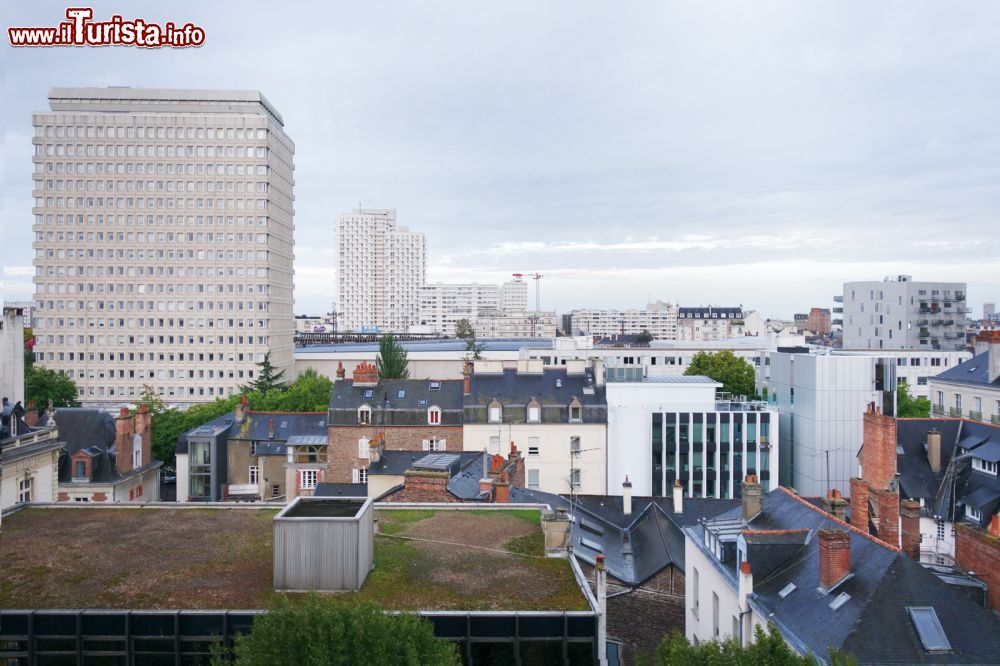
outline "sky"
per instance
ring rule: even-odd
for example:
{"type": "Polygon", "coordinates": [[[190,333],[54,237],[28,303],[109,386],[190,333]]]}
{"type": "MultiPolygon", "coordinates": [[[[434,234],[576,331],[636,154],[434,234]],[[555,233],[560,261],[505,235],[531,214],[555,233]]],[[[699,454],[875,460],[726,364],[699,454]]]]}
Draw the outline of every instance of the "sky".
{"type": "MultiPolygon", "coordinates": [[[[31,112],[47,110],[47,90],[55,85],[259,89],[279,110],[295,146],[296,313],[328,312],[335,295],[335,216],[356,207],[396,208],[398,223],[427,234],[429,282],[501,282],[515,272],[541,272],[541,307],[565,312],[578,307],[641,307],[651,299],[688,305],[739,305],[776,318],[831,305],[843,282],[907,274],[918,280],[966,281],[974,315],[984,301],[1000,301],[1000,4],[993,2],[710,2],[470,1],[333,2],[105,2],[94,4],[95,18],[123,17],[201,25],[207,34],[204,46],[190,49],[86,48],[11,48],[4,33],[0,55],[3,180],[0,247],[4,298],[23,301],[31,297],[31,112]]],[[[63,19],[66,4],[4,1],[3,26],[53,26],[63,19]]]]}

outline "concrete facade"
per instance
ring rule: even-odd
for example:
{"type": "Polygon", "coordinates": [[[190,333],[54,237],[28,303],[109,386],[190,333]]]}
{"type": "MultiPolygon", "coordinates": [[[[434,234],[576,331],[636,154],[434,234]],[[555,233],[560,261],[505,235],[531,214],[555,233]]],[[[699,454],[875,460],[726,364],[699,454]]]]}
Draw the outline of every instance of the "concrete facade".
{"type": "Polygon", "coordinates": [[[12,405],[19,401],[26,405],[24,378],[24,321],[23,310],[17,308],[4,306],[3,311],[3,317],[0,323],[0,397],[7,397],[12,405]]]}
{"type": "Polygon", "coordinates": [[[677,340],[678,308],[669,302],[658,301],[649,304],[643,309],[623,309],[619,310],[601,309],[576,309],[571,312],[571,327],[574,334],[578,331],[593,336],[637,335],[646,330],[657,340],[677,340]]]}
{"type": "Polygon", "coordinates": [[[429,326],[434,333],[450,336],[456,336],[456,323],[462,319],[467,319],[473,326],[482,310],[497,310],[499,306],[499,290],[496,284],[465,283],[461,284],[434,283],[422,286],[419,291],[420,302],[418,320],[420,326],[429,326]]]}
{"type": "Polygon", "coordinates": [[[49,368],[70,373],[80,390],[79,400],[87,406],[113,406],[135,401],[147,384],[169,404],[186,405],[231,395],[248,382],[267,351],[277,369],[291,370],[293,326],[293,143],[285,133],[281,116],[258,91],[206,91],[117,88],[54,88],[48,94],[51,111],[34,113],[34,189],[36,361],[49,368]]]}

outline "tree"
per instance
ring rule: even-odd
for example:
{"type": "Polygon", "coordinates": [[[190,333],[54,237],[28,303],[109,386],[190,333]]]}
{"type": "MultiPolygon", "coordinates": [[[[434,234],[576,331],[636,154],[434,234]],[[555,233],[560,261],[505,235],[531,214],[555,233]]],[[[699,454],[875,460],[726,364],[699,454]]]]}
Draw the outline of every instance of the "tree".
{"type": "Polygon", "coordinates": [[[647,344],[653,341],[653,336],[647,329],[643,329],[638,335],[637,333],[635,340],[639,343],[643,343],[647,344]]]}
{"type": "MultiPolygon", "coordinates": [[[[736,639],[706,642],[694,646],[679,630],[662,640],[652,657],[641,655],[635,662],[647,666],[694,666],[722,664],[730,664],[736,666],[812,666],[820,663],[814,657],[798,655],[788,646],[774,623],[770,621],[766,632],[759,625],[755,627],[753,643],[743,648],[736,639]]],[[[829,653],[829,662],[836,666],[849,666],[856,663],[850,655],[831,649],[829,653]]]]}
{"type": "Polygon", "coordinates": [[[33,329],[29,327],[25,327],[23,330],[24,354],[24,366],[26,370],[34,365],[34,357],[33,348],[36,342],[36,340],[33,334],[33,329]]]}
{"type": "Polygon", "coordinates": [[[743,359],[736,356],[729,350],[723,350],[717,353],[697,352],[684,375],[702,375],[707,376],[723,384],[723,390],[732,394],[751,397],[755,395],[755,372],[753,366],[743,359]]]}
{"type": "Polygon", "coordinates": [[[284,370],[276,371],[270,360],[271,351],[266,352],[263,360],[258,365],[257,378],[246,387],[253,391],[262,392],[266,392],[283,386],[282,378],[284,374],[284,370]]]}
{"type": "Polygon", "coordinates": [[[409,375],[407,353],[391,334],[385,334],[380,341],[380,349],[376,361],[381,379],[407,379],[409,375]]]}
{"type": "Polygon", "coordinates": [[[914,397],[910,392],[908,384],[904,382],[898,385],[897,392],[897,412],[896,416],[902,418],[929,418],[931,410],[931,403],[929,399],[925,397],[914,397]]]}
{"type": "Polygon", "coordinates": [[[262,411],[309,412],[327,411],[333,386],[331,379],[317,373],[315,369],[310,368],[297,377],[293,383],[284,388],[275,389],[262,393],[253,393],[247,395],[250,409],[262,411]]]}
{"type": "Polygon", "coordinates": [[[25,406],[28,400],[33,400],[39,409],[47,408],[50,399],[54,407],[79,407],[77,386],[69,375],[39,366],[33,365],[25,370],[25,406]]]}
{"type": "MultiPolygon", "coordinates": [[[[388,614],[375,604],[321,596],[312,591],[300,602],[293,603],[283,594],[275,595],[268,612],[255,617],[250,634],[237,636],[234,649],[235,663],[242,666],[269,666],[277,664],[386,665],[407,664],[411,665],[450,666],[460,664],[456,644],[436,638],[431,622],[412,613],[388,614]]],[[[224,664],[224,657],[217,652],[213,661],[224,664]]]]}
{"type": "Polygon", "coordinates": [[[461,339],[474,338],[475,336],[474,330],[469,320],[463,317],[456,322],[456,337],[461,339]]]}

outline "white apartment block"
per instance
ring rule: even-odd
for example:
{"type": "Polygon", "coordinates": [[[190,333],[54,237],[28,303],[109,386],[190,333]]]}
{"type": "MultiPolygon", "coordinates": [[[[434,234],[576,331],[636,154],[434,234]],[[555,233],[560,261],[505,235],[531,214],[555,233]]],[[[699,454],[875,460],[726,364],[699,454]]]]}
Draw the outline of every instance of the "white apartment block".
{"type": "Polygon", "coordinates": [[[606,309],[576,309],[571,312],[571,324],[574,334],[578,331],[594,336],[636,335],[646,330],[657,340],[677,340],[678,309],[673,304],[659,301],[654,303],[649,303],[645,309],[610,310],[606,309]]]}
{"type": "Polygon", "coordinates": [[[22,308],[4,305],[2,309],[2,320],[0,320],[0,397],[7,397],[12,406],[19,401],[26,406],[24,378],[24,317],[22,308]]]}
{"type": "Polygon", "coordinates": [[[516,278],[501,284],[500,288],[498,308],[504,311],[526,311],[528,307],[527,284],[522,278],[516,278]]]}
{"type": "Polygon", "coordinates": [[[849,282],[844,284],[842,295],[833,297],[838,304],[832,311],[843,314],[843,349],[924,349],[961,350],[965,348],[965,328],[966,316],[969,311],[966,300],[966,283],[938,282],[916,282],[908,275],[886,277],[883,281],[849,282]]]}
{"type": "Polygon", "coordinates": [[[557,318],[555,311],[495,311],[481,311],[477,319],[473,324],[477,338],[556,338],[557,318]]]}
{"type": "Polygon", "coordinates": [[[721,307],[705,306],[703,307],[680,307],[677,317],[677,334],[676,339],[683,341],[717,341],[744,334],[744,313],[740,307],[721,307]]]}
{"type": "Polygon", "coordinates": [[[346,331],[378,331],[405,332],[419,323],[420,289],[425,285],[426,265],[426,239],[422,233],[410,231],[407,227],[397,227],[395,209],[355,209],[350,213],[338,215],[337,226],[338,288],[338,329],[346,331]]]}
{"type": "Polygon", "coordinates": [[[496,284],[483,284],[474,282],[459,284],[437,283],[424,285],[420,290],[420,299],[419,322],[421,326],[428,326],[436,333],[454,336],[457,322],[462,319],[467,319],[472,325],[476,322],[480,311],[488,310],[497,311],[499,302],[499,290],[496,284]]]}
{"type": "Polygon", "coordinates": [[[293,344],[293,142],[285,133],[281,116],[261,93],[253,91],[141,89],[135,88],[53,88],[48,96],[51,111],[34,113],[33,163],[36,360],[48,368],[69,373],[79,386],[81,402],[92,407],[133,402],[147,384],[169,404],[190,404],[232,394],[249,381],[267,351],[277,368],[291,371],[293,344]]]}

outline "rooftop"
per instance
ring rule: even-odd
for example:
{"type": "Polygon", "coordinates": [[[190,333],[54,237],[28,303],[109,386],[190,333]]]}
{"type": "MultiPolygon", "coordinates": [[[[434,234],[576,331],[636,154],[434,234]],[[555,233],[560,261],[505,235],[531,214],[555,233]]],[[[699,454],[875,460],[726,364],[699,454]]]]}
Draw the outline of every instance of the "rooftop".
{"type": "MultiPolygon", "coordinates": [[[[254,609],[266,607],[272,591],[274,509],[86,508],[27,508],[5,518],[0,546],[0,608],[254,609]]],[[[543,540],[538,509],[497,510],[376,510],[380,533],[375,540],[375,567],[356,596],[398,610],[589,610],[567,561],[543,557],[543,540]]]]}
{"type": "Polygon", "coordinates": [[[934,381],[943,381],[960,384],[965,384],[1000,389],[1000,377],[992,382],[989,381],[989,351],[985,351],[931,378],[934,381]]]}
{"type": "MultiPolygon", "coordinates": [[[[504,351],[518,351],[523,348],[552,348],[552,340],[547,338],[537,339],[488,339],[476,338],[476,344],[483,352],[504,351]]],[[[402,341],[398,342],[409,354],[425,352],[468,352],[467,341],[460,339],[435,339],[433,340],[402,341]]],[[[351,354],[375,354],[379,352],[379,342],[370,343],[344,343],[298,347],[294,350],[296,355],[328,353],[351,354]]]]}

